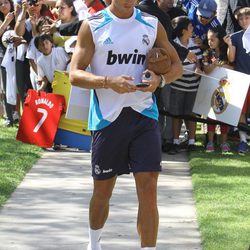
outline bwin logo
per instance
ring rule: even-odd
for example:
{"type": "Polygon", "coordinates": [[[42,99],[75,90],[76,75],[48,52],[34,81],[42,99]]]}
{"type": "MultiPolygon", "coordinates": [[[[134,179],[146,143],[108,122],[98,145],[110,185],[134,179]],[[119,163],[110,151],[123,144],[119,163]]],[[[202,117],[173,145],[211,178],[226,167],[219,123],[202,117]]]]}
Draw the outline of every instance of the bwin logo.
{"type": "Polygon", "coordinates": [[[108,51],[107,65],[112,65],[116,63],[121,64],[130,64],[128,63],[137,64],[141,64],[143,65],[146,59],[146,55],[142,54],[138,54],[138,50],[136,48],[134,51],[134,54],[114,54],[112,50],[108,51]]]}

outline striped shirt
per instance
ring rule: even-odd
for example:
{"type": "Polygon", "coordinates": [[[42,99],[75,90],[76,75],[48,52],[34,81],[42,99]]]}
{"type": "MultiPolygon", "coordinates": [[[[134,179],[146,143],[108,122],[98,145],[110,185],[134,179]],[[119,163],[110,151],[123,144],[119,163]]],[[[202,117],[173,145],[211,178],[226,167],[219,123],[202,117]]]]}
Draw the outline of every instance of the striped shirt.
{"type": "MultiPolygon", "coordinates": [[[[199,85],[200,77],[195,74],[194,72],[197,66],[197,63],[190,63],[186,58],[182,64],[183,66],[183,73],[182,77],[173,82],[170,86],[175,89],[182,91],[189,92],[193,92],[197,91],[199,85]]],[[[173,40],[181,46],[196,54],[198,60],[202,59],[202,52],[199,47],[195,44],[191,38],[190,38],[187,46],[183,45],[179,39],[180,38],[175,38],[177,39],[173,40]]]]}

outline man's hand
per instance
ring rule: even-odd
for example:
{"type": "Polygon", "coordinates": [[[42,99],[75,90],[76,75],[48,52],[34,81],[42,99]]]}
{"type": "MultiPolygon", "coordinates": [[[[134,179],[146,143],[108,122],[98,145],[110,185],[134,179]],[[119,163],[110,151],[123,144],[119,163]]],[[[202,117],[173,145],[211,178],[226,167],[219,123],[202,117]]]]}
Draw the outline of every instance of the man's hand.
{"type": "Polygon", "coordinates": [[[197,46],[202,47],[203,46],[203,42],[200,37],[197,36],[193,38],[194,43],[198,44],[197,45],[197,46]]]}
{"type": "Polygon", "coordinates": [[[145,92],[155,92],[155,91],[160,84],[161,80],[161,77],[160,76],[155,74],[153,71],[147,70],[144,72],[150,72],[151,76],[152,77],[148,80],[142,80],[142,83],[148,84],[148,87],[136,87],[138,91],[139,90],[145,92]]]}
{"type": "Polygon", "coordinates": [[[47,34],[52,34],[56,32],[56,22],[53,23],[49,25],[50,24],[46,25],[43,25],[42,28],[42,32],[46,33],[47,34]]]}
{"type": "Polygon", "coordinates": [[[109,88],[116,92],[120,94],[127,93],[135,92],[137,88],[136,87],[131,81],[135,80],[132,78],[134,77],[123,75],[122,76],[118,76],[110,77],[107,78],[107,85],[104,87],[109,88]]]}
{"type": "Polygon", "coordinates": [[[224,42],[229,46],[232,46],[232,41],[230,35],[227,35],[223,37],[224,42]]]}
{"type": "Polygon", "coordinates": [[[195,63],[197,61],[197,57],[196,54],[191,51],[190,50],[186,58],[190,63],[195,63]]]}

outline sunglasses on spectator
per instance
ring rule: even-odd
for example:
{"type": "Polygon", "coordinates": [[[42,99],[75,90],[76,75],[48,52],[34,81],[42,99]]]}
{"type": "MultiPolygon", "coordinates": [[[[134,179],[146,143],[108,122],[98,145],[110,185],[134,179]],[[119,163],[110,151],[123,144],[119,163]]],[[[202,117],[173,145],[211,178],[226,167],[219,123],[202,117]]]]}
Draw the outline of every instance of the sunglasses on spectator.
{"type": "Polygon", "coordinates": [[[202,16],[200,14],[200,18],[203,19],[209,20],[209,19],[213,18],[214,15],[210,16],[212,17],[208,17],[202,16]]]}
{"type": "Polygon", "coordinates": [[[56,9],[59,10],[63,10],[68,7],[66,6],[57,6],[56,9]]]}

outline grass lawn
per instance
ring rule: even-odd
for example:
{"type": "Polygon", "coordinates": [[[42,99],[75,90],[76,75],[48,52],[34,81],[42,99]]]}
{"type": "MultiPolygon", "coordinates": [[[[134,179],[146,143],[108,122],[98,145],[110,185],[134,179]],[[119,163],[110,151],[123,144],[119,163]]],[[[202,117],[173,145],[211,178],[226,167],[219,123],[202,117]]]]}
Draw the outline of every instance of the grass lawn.
{"type": "Polygon", "coordinates": [[[6,128],[2,126],[4,120],[0,119],[0,208],[4,204],[11,194],[17,187],[24,177],[26,173],[37,160],[40,157],[42,150],[38,147],[26,144],[20,142],[15,140],[17,128],[13,127],[14,128],[6,128]]]}
{"type": "Polygon", "coordinates": [[[206,250],[248,250],[250,243],[250,152],[244,156],[241,156],[236,153],[236,144],[232,145],[233,152],[223,156],[219,150],[213,153],[205,153],[203,144],[199,142],[199,146],[197,151],[190,153],[190,163],[196,203],[200,230],[202,235],[203,249],[206,250]]]}

